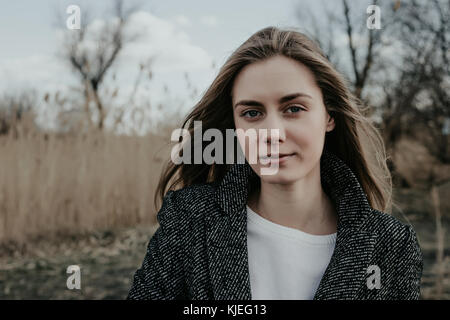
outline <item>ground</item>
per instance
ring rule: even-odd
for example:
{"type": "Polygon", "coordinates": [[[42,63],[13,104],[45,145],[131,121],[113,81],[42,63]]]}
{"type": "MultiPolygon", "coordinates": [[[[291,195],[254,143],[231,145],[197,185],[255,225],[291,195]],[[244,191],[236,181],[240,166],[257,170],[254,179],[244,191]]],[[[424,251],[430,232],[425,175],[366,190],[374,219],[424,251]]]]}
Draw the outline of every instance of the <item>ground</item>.
{"type": "MultiPolygon", "coordinates": [[[[57,245],[52,240],[42,240],[39,249],[35,248],[27,249],[27,253],[16,253],[16,257],[0,258],[0,298],[5,299],[125,299],[131,284],[133,274],[142,262],[146,251],[146,246],[151,235],[155,229],[151,227],[140,227],[93,233],[60,240],[57,245]],[[71,290],[67,289],[66,281],[69,276],[66,272],[69,265],[79,265],[81,272],[81,290],[71,290]]],[[[13,250],[20,251],[20,248],[8,248],[9,251],[13,250]]]]}
{"type": "MultiPolygon", "coordinates": [[[[24,247],[10,244],[0,247],[0,299],[125,299],[130,288],[134,272],[140,267],[146,252],[146,246],[156,227],[146,226],[126,228],[73,236],[61,236],[57,239],[51,238],[36,239],[34,243],[24,247]],[[67,278],[71,275],[66,272],[68,265],[79,265],[81,269],[81,290],[68,290],[66,284],[67,278]]],[[[424,256],[424,272],[422,280],[422,299],[450,299],[450,259],[446,261],[444,278],[442,283],[444,292],[440,295],[436,295],[436,243],[433,221],[421,219],[410,215],[410,221],[417,232],[424,256]]],[[[450,257],[450,236],[448,232],[445,241],[446,247],[445,252],[446,256],[450,257]]],[[[450,230],[450,221],[444,223],[445,230],[450,230]]]]}

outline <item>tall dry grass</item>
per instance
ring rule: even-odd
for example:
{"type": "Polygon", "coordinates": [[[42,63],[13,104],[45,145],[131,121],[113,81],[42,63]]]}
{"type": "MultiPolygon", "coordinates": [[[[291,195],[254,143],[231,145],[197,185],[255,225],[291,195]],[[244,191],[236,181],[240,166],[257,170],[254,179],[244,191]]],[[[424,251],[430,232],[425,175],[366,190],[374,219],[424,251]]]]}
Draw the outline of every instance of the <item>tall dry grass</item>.
{"type": "Polygon", "coordinates": [[[170,155],[170,148],[167,134],[160,136],[151,133],[146,136],[118,136],[111,133],[96,131],[66,134],[43,132],[32,125],[32,117],[24,115],[21,121],[6,135],[0,135],[0,243],[11,241],[22,243],[35,236],[62,233],[77,233],[106,228],[156,222],[153,196],[162,165],[161,160],[170,155]]]}

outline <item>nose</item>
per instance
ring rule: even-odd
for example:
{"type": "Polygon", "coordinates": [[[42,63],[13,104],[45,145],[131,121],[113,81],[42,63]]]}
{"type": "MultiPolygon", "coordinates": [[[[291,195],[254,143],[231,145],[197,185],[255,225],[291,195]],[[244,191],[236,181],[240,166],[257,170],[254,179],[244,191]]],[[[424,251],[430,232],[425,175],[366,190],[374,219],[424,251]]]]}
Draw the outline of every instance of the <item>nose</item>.
{"type": "Polygon", "coordinates": [[[264,125],[267,130],[266,134],[262,137],[264,137],[264,143],[269,144],[280,144],[285,141],[286,137],[285,127],[284,126],[282,120],[278,119],[279,118],[275,115],[270,115],[265,119],[267,119],[264,125]]]}

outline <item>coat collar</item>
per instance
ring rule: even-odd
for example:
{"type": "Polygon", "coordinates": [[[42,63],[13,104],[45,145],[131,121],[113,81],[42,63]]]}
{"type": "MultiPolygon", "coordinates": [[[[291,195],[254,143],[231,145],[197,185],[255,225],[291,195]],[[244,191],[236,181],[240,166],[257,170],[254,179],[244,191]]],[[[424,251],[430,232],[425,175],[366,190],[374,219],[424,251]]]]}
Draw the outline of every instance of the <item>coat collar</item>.
{"type": "MultiPolygon", "coordinates": [[[[339,158],[334,154],[329,151],[324,150],[320,160],[321,176],[321,180],[324,190],[333,202],[338,213],[340,222],[346,226],[357,227],[371,209],[365,194],[356,177],[349,167],[339,158]],[[355,215],[353,209],[358,208],[359,213],[355,215]]],[[[241,209],[246,205],[248,196],[252,186],[251,182],[258,178],[258,177],[249,164],[246,162],[243,164],[233,164],[226,174],[216,190],[215,195],[215,199],[225,214],[231,215],[240,214],[241,209]]]]}
{"type": "MultiPolygon", "coordinates": [[[[376,235],[360,230],[360,226],[371,209],[366,196],[356,177],[348,166],[334,154],[325,149],[320,160],[321,182],[323,188],[334,204],[338,215],[338,221],[336,243],[332,257],[316,292],[314,299],[340,298],[344,299],[354,297],[356,291],[364,282],[366,269],[374,248],[376,235]],[[351,276],[354,280],[350,286],[347,281],[344,285],[341,280],[343,275],[347,277],[351,276]],[[348,264],[349,258],[352,263],[348,264]]],[[[207,235],[210,270],[215,299],[221,299],[240,300],[251,299],[251,295],[248,264],[246,202],[254,181],[259,178],[247,162],[243,164],[233,164],[215,190],[214,197],[222,212],[207,216],[208,231],[207,235]]]]}

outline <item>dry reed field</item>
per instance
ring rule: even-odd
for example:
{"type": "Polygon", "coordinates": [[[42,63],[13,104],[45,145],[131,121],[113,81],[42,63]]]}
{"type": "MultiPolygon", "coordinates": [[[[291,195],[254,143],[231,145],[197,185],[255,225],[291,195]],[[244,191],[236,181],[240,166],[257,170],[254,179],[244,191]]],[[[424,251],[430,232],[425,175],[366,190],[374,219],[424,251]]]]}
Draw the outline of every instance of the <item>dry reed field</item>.
{"type": "Polygon", "coordinates": [[[0,135],[0,243],[11,241],[25,243],[30,237],[60,233],[68,234],[141,224],[151,224],[155,222],[153,196],[163,161],[168,155],[168,140],[153,134],[142,136],[120,136],[102,131],[74,134],[62,134],[38,131],[31,125],[29,120],[21,122],[16,131],[12,131],[7,135],[0,135]]]}

